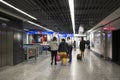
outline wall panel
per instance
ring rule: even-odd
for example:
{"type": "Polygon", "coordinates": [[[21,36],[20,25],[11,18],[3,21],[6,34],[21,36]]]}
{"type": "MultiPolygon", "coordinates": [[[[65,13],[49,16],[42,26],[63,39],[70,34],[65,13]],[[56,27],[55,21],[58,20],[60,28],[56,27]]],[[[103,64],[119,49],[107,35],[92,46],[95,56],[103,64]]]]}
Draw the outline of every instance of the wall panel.
{"type": "Polygon", "coordinates": [[[7,31],[7,64],[9,65],[13,65],[13,32],[11,31],[7,31]]]}
{"type": "Polygon", "coordinates": [[[2,66],[8,65],[7,64],[7,55],[6,44],[7,40],[6,42],[7,39],[7,36],[6,31],[2,31],[2,66]]]}

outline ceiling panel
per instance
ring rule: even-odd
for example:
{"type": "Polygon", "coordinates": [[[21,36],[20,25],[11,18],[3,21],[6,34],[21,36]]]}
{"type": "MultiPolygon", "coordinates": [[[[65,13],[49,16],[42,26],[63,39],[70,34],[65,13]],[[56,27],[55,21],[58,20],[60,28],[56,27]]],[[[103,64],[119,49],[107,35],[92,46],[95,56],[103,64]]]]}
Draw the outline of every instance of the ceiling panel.
{"type": "Polygon", "coordinates": [[[93,27],[106,17],[111,13],[116,10],[116,9],[120,7],[120,0],[75,0],[75,19],[76,33],[77,31],[78,30],[80,25],[84,25],[83,26],[85,29],[85,31],[91,29],[93,27]]]}
{"type": "MultiPolygon", "coordinates": [[[[35,21],[17,12],[12,9],[9,8],[1,3],[0,8],[2,8],[7,9],[7,10],[16,14],[22,16],[39,24],[43,26],[53,30],[57,32],[64,33],[73,33],[72,27],[72,23],[71,20],[69,7],[68,2],[68,0],[3,0],[5,1],[20,9],[37,18],[37,21],[35,21]]],[[[78,33],[78,29],[80,25],[83,25],[84,29],[85,27],[85,31],[86,31],[90,29],[96,25],[107,16],[120,7],[120,0],[73,0],[75,1],[74,6],[75,4],[75,27],[76,33],[78,33]]],[[[30,25],[25,24],[24,28],[31,28],[30,25]]],[[[34,28],[33,26],[32,28],[34,28]]]]}

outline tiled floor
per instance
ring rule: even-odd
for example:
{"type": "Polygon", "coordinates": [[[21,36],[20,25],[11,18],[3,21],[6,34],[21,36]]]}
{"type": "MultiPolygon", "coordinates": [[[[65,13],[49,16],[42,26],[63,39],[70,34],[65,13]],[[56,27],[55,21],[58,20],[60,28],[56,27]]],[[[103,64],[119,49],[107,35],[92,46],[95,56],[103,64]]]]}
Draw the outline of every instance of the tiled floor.
{"type": "Polygon", "coordinates": [[[72,62],[70,65],[69,63],[65,66],[61,65],[61,64],[59,61],[57,65],[50,65],[50,54],[47,55],[45,54],[40,55],[36,62],[33,58],[33,60],[29,60],[28,62],[24,62],[15,66],[0,68],[0,80],[120,80],[120,65],[115,64],[110,62],[111,61],[106,61],[102,59],[97,57],[91,52],[87,50],[86,50],[84,59],[81,61],[77,61],[76,59],[76,55],[80,52],[78,51],[73,51],[73,57],[72,62]]]}

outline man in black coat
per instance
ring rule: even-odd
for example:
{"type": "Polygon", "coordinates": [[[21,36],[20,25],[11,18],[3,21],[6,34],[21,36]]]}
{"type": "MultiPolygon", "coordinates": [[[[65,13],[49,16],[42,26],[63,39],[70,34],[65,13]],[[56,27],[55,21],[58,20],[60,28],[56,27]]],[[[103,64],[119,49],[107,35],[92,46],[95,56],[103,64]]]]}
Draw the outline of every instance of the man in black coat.
{"type": "Polygon", "coordinates": [[[85,46],[86,42],[83,38],[82,36],[81,38],[80,45],[79,45],[82,57],[84,57],[85,46]]]}
{"type": "Polygon", "coordinates": [[[65,39],[62,39],[62,41],[59,45],[58,50],[60,52],[64,52],[68,53],[68,47],[69,49],[67,42],[66,44],[65,39]]]}

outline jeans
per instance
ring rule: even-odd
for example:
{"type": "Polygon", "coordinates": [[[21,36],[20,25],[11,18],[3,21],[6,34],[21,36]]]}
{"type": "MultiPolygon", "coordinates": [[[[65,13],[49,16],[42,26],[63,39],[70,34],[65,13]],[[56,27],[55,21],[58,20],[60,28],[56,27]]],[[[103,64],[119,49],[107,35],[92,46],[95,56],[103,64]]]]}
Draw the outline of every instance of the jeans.
{"type": "Polygon", "coordinates": [[[54,57],[54,61],[56,65],[56,60],[57,50],[55,51],[51,51],[51,63],[53,63],[53,59],[54,57]]]}
{"type": "Polygon", "coordinates": [[[72,60],[72,46],[69,46],[69,52],[68,50],[70,58],[69,61],[70,63],[72,60]]]}

